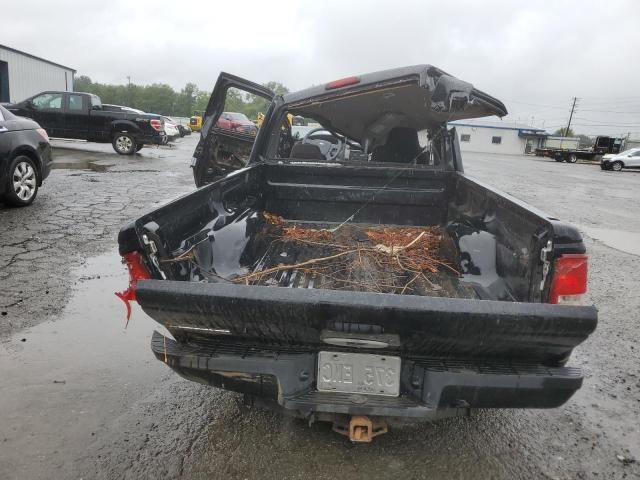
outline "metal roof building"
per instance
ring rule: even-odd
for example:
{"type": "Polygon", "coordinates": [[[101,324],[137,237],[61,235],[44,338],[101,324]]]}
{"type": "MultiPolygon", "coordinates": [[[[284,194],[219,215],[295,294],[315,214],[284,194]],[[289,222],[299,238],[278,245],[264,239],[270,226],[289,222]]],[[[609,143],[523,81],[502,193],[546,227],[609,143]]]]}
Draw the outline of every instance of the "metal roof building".
{"type": "Polygon", "coordinates": [[[0,45],[0,102],[16,102],[21,101],[35,94],[46,90],[73,91],[73,83],[76,70],[27,53],[2,45],[0,45]]]}
{"type": "Polygon", "coordinates": [[[499,153],[517,155],[534,153],[535,149],[544,145],[545,140],[548,135],[545,130],[527,125],[506,121],[489,121],[482,119],[471,119],[452,122],[448,125],[456,128],[461,151],[488,153],[499,153]]]}

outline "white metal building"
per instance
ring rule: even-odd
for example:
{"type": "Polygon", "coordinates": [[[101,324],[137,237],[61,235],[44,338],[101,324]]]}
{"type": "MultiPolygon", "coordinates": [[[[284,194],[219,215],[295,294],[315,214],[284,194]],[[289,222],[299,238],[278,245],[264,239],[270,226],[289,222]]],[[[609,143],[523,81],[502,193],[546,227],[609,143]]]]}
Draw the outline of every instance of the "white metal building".
{"type": "Polygon", "coordinates": [[[19,102],[35,94],[46,90],[73,91],[74,74],[76,70],[0,44],[0,102],[19,102]]]}
{"type": "Polygon", "coordinates": [[[466,120],[457,122],[450,122],[449,125],[456,128],[461,151],[465,151],[485,153],[498,153],[518,155],[534,153],[535,149],[544,145],[544,141],[548,134],[544,130],[526,125],[503,121],[499,122],[494,122],[475,120],[466,120]]]}

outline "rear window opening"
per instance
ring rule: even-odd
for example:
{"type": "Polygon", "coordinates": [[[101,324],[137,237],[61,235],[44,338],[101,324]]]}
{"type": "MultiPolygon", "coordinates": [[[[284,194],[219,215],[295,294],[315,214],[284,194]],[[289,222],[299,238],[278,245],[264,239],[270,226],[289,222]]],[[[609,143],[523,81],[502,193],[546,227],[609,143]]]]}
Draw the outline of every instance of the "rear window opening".
{"type": "Polygon", "coordinates": [[[410,127],[390,127],[383,139],[375,148],[365,141],[364,145],[360,142],[342,135],[334,129],[326,127],[314,118],[305,117],[306,125],[291,125],[287,122],[282,122],[281,131],[275,151],[275,159],[281,160],[329,162],[345,162],[349,163],[362,162],[378,164],[401,164],[417,166],[435,166],[441,163],[439,156],[433,151],[429,131],[425,130],[418,131],[410,127]]]}
{"type": "Polygon", "coordinates": [[[273,158],[280,160],[330,162],[365,162],[375,164],[399,164],[428,167],[440,166],[445,163],[439,148],[433,145],[434,140],[444,129],[441,123],[434,122],[433,113],[426,106],[431,101],[428,92],[414,83],[405,83],[399,85],[318,100],[299,106],[293,105],[279,114],[280,131],[275,145],[271,147],[273,158]]]}

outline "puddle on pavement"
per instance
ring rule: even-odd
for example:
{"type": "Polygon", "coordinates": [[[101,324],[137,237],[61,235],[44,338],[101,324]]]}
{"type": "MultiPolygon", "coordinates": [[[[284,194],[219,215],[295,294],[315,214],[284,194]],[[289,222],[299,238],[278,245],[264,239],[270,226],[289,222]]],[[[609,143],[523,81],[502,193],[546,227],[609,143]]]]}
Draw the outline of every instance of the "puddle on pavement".
{"type": "Polygon", "coordinates": [[[110,168],[114,166],[113,164],[101,164],[91,160],[82,160],[84,161],[61,162],[55,161],[52,165],[52,169],[60,169],[83,170],[88,170],[96,172],[106,172],[110,168]]]}
{"type": "MultiPolygon", "coordinates": [[[[16,334],[0,344],[0,376],[2,383],[0,390],[0,410],[4,413],[0,425],[0,439],[4,439],[0,478],[7,478],[4,474],[38,470],[46,471],[51,461],[81,452],[109,415],[127,410],[136,399],[152,390],[169,371],[162,363],[157,361],[150,350],[150,339],[156,324],[134,303],[130,324],[125,331],[125,306],[112,292],[126,288],[128,276],[116,251],[89,260],[73,272],[76,283],[71,292],[69,302],[57,320],[44,323],[16,334]]],[[[22,478],[36,478],[26,473],[22,478]]]]}
{"type": "Polygon", "coordinates": [[[586,235],[612,248],[631,254],[640,256],[640,233],[612,229],[608,229],[582,226],[581,229],[586,235]]]}

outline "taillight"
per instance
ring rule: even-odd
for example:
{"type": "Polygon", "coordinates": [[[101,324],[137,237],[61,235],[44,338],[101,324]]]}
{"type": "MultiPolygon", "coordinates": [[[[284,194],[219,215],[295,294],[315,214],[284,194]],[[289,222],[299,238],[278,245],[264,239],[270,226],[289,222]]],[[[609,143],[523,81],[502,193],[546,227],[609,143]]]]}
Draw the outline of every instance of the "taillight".
{"type": "Polygon", "coordinates": [[[328,90],[335,89],[343,87],[360,83],[360,78],[356,76],[348,77],[330,82],[326,84],[325,89],[328,90]]]}
{"type": "Polygon", "coordinates": [[[555,304],[562,303],[574,303],[578,301],[581,295],[585,294],[587,290],[588,259],[587,255],[581,254],[564,254],[555,260],[554,267],[554,272],[549,294],[549,303],[555,304]]]}
{"type": "Polygon", "coordinates": [[[36,131],[45,141],[49,142],[49,137],[46,131],[47,130],[41,129],[43,128],[40,128],[36,129],[36,131]]]}
{"type": "Polygon", "coordinates": [[[136,292],[137,281],[151,278],[150,272],[144,263],[141,254],[138,252],[131,252],[124,255],[122,260],[127,266],[129,274],[129,284],[127,289],[122,292],[115,292],[115,295],[125,303],[127,311],[127,325],[130,318],[131,310],[130,301],[137,301],[136,292]]]}
{"type": "Polygon", "coordinates": [[[156,131],[158,131],[162,130],[162,121],[158,119],[153,119],[149,121],[151,125],[156,131]]]}

